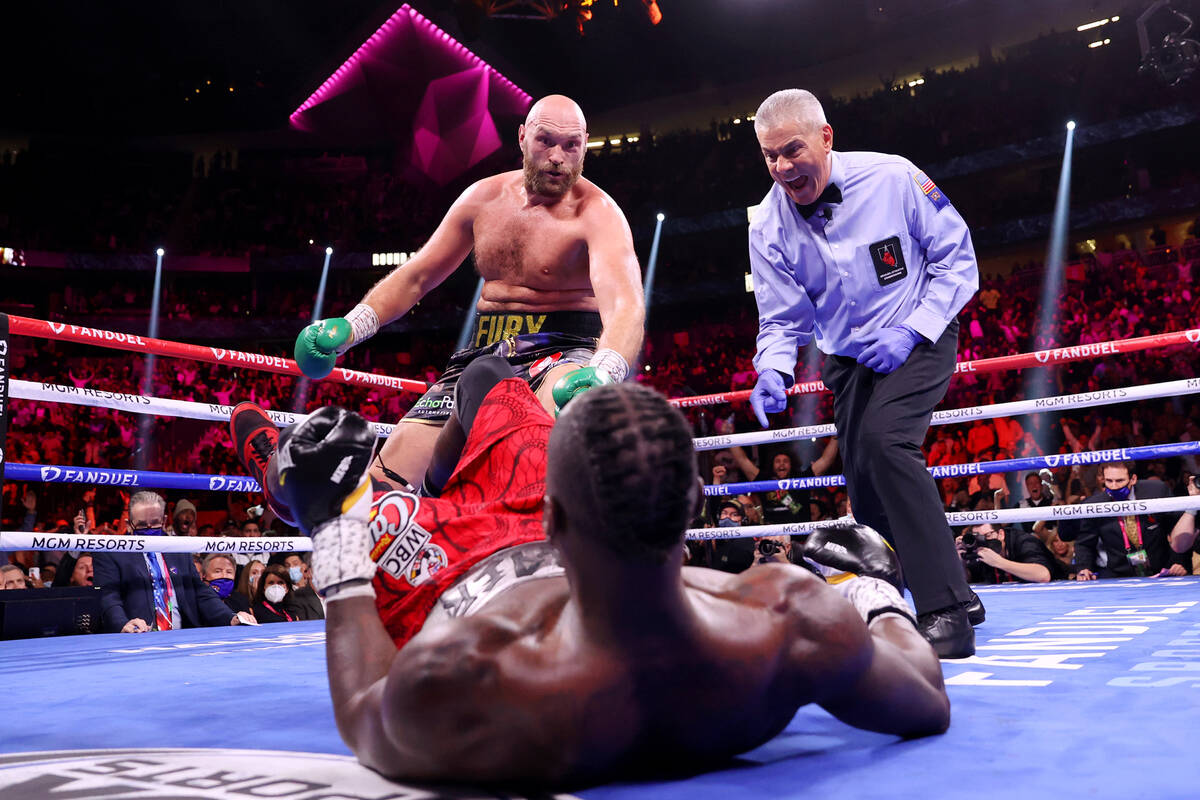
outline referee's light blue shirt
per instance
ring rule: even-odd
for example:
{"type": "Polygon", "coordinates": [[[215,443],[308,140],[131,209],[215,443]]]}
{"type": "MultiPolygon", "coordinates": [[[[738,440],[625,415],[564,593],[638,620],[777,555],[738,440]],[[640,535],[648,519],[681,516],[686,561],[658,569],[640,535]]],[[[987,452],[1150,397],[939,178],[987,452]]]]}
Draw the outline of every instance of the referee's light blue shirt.
{"type": "Polygon", "coordinates": [[[770,368],[792,376],[799,348],[814,338],[823,353],[857,357],[863,348],[862,336],[878,329],[907,324],[931,342],[936,341],[978,289],[978,268],[967,224],[935,185],[907,159],[889,154],[833,151],[830,181],[842,192],[843,202],[829,206],[831,220],[820,209],[806,221],[780,185],[774,183],[751,222],[749,237],[750,261],[760,323],[754,367],[760,372],[770,368]],[[898,242],[903,264],[895,251],[898,242]]]}

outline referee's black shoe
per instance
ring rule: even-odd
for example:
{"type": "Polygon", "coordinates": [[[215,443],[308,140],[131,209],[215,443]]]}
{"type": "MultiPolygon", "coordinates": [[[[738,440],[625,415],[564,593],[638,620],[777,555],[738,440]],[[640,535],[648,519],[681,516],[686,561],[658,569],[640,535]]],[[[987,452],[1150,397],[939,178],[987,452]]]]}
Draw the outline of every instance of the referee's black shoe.
{"type": "Polygon", "coordinates": [[[918,616],[918,630],[933,647],[939,658],[950,659],[965,658],[975,654],[975,636],[965,608],[961,605],[958,604],[918,616]]]}
{"type": "Polygon", "coordinates": [[[966,602],[962,603],[962,607],[966,610],[969,622],[973,626],[977,626],[983,623],[986,618],[986,610],[977,594],[971,589],[969,598],[966,602]]]}

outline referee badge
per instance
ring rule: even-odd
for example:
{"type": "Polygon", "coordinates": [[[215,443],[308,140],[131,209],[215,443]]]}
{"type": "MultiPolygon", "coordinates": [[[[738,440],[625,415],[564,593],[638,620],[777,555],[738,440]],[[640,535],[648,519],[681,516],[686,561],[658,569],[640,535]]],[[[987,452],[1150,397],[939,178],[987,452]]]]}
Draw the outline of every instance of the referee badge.
{"type": "Polygon", "coordinates": [[[868,247],[880,286],[886,286],[903,280],[908,274],[899,236],[893,236],[886,239],[872,244],[868,247]]]}

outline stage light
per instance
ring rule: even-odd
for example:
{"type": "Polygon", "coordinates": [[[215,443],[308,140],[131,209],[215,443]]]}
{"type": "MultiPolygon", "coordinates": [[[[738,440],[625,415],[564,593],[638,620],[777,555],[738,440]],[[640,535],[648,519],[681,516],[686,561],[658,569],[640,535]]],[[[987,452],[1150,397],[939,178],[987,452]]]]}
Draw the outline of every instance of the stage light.
{"type": "Polygon", "coordinates": [[[314,244],[314,240],[313,239],[309,239],[308,242],[309,245],[313,245],[314,244]]]}
{"type": "Polygon", "coordinates": [[[1075,129],[1076,125],[1075,121],[1072,120],[1067,122],[1066,126],[1068,130],[1072,130],[1073,131],[1075,129]]]}
{"type": "Polygon", "coordinates": [[[662,212],[658,213],[656,217],[657,221],[661,222],[665,220],[665,216],[662,212]]]}
{"type": "Polygon", "coordinates": [[[733,120],[733,124],[738,125],[742,124],[742,119],[740,118],[734,118],[733,120]]]}
{"type": "Polygon", "coordinates": [[[161,257],[165,255],[165,252],[163,248],[158,248],[156,251],[156,256],[161,257]]]}
{"type": "Polygon", "coordinates": [[[327,247],[325,251],[327,255],[331,255],[333,251],[333,247],[327,247]]]}

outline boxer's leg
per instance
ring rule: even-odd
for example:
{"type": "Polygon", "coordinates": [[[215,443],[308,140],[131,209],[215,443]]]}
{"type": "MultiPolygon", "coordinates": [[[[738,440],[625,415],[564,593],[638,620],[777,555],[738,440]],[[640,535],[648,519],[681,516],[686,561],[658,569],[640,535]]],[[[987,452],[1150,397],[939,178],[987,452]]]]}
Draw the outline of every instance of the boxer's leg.
{"type": "Polygon", "coordinates": [[[455,387],[453,411],[437,438],[421,485],[422,493],[428,496],[439,496],[457,465],[466,443],[468,434],[481,405],[489,392],[502,380],[516,377],[514,370],[505,359],[497,356],[482,356],[469,364],[458,379],[455,387]]]}
{"type": "Polygon", "coordinates": [[[556,408],[552,393],[553,387],[562,377],[571,372],[580,369],[580,363],[565,363],[557,365],[549,370],[536,390],[535,395],[543,407],[551,416],[555,416],[556,408]]]}
{"type": "Polygon", "coordinates": [[[441,423],[403,419],[396,426],[393,432],[382,445],[372,462],[369,475],[378,482],[397,489],[404,489],[404,483],[414,486],[419,485],[429,465],[442,427],[441,423]]]}

